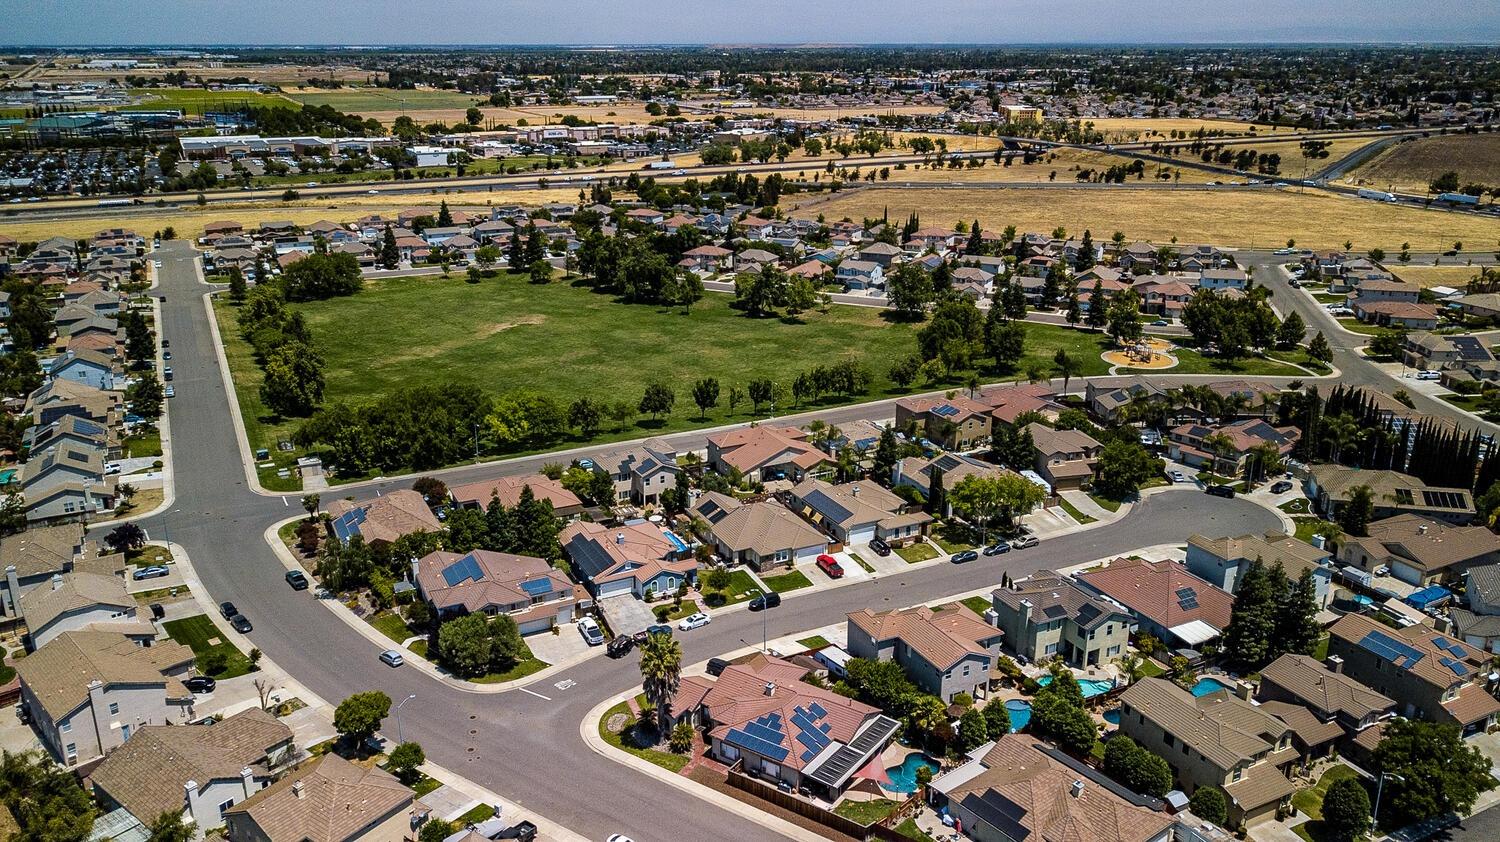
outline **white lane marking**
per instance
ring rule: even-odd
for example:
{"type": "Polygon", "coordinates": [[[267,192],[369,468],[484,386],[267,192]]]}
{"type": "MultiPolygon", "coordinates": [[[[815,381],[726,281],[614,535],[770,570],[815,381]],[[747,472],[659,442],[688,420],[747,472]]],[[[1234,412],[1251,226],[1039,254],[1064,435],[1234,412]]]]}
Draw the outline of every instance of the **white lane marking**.
{"type": "Polygon", "coordinates": [[[282,496],[284,507],[289,507],[288,499],[286,496],[282,496]]]}
{"type": "Polygon", "coordinates": [[[571,679],[565,679],[554,684],[554,685],[558,690],[562,690],[564,691],[576,686],[576,682],[571,679]]]}
{"type": "Polygon", "coordinates": [[[518,688],[523,692],[547,701],[553,701],[550,697],[541,694],[524,687],[518,688]]]}

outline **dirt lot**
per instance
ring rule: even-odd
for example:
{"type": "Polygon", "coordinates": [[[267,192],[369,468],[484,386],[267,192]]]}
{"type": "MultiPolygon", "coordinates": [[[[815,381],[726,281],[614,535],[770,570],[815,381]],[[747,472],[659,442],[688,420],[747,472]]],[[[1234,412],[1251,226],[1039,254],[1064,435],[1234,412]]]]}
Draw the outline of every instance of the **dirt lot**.
{"type": "Polygon", "coordinates": [[[1263,189],[1197,191],[1148,190],[1108,189],[869,189],[805,199],[800,215],[824,214],[828,219],[876,217],[887,211],[894,220],[917,211],[925,224],[944,225],[977,217],[987,229],[1014,224],[1020,231],[1050,231],[1061,224],[1070,231],[1125,232],[1128,237],[1162,241],[1201,242],[1237,246],[1278,246],[1293,237],[1301,247],[1338,248],[1351,239],[1357,252],[1379,245],[1392,255],[1407,241],[1418,251],[1449,249],[1454,240],[1484,244],[1500,239],[1500,222],[1484,218],[1387,205],[1321,193],[1263,189]]]}
{"type": "Polygon", "coordinates": [[[1480,272],[1480,267],[1462,266],[1426,266],[1416,265],[1402,266],[1388,254],[1386,265],[1399,279],[1426,288],[1436,286],[1445,286],[1461,289],[1480,272]]]}
{"type": "Polygon", "coordinates": [[[1477,182],[1491,185],[1500,183],[1500,133],[1436,136],[1394,144],[1348,176],[1349,183],[1419,193],[1427,191],[1429,182],[1448,171],[1457,171],[1461,183],[1477,182]]]}

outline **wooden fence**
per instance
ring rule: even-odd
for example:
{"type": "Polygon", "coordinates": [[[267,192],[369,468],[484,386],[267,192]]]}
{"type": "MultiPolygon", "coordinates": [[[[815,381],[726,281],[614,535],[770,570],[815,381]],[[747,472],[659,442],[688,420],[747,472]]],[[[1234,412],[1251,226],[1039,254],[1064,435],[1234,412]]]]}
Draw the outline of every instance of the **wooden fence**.
{"type": "Polygon", "coordinates": [[[915,796],[911,797],[893,812],[892,819],[868,825],[861,824],[831,811],[791,793],[744,773],[741,760],[736,762],[727,773],[727,782],[734,787],[791,812],[819,823],[847,836],[863,840],[880,840],[884,842],[909,842],[908,838],[886,825],[892,820],[910,815],[915,796]]]}

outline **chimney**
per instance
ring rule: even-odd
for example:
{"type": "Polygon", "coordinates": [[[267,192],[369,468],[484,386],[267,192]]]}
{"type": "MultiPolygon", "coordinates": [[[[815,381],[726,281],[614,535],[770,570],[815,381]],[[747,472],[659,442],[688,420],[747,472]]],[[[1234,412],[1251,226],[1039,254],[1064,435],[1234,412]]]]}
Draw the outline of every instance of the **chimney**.
{"type": "Polygon", "coordinates": [[[1023,624],[1029,623],[1033,606],[1032,602],[1028,599],[1023,599],[1019,602],[1021,618],[1023,624]]]}
{"type": "Polygon", "coordinates": [[[1334,655],[1328,655],[1324,660],[1324,665],[1331,673],[1342,674],[1344,661],[1340,656],[1334,655]]]}
{"type": "Polygon", "coordinates": [[[246,798],[255,793],[257,789],[255,784],[253,771],[250,767],[246,766],[241,768],[241,778],[246,798]]]}
{"type": "Polygon", "coordinates": [[[1237,681],[1234,690],[1236,696],[1243,701],[1249,701],[1253,687],[1248,681],[1237,681]]]}
{"type": "Polygon", "coordinates": [[[775,682],[769,681],[764,684],[764,695],[769,697],[774,695],[776,687],[775,682]]]}
{"type": "Polygon", "coordinates": [[[1425,535],[1428,530],[1428,524],[1419,524],[1417,530],[1419,535],[1425,535]]]}
{"type": "Polygon", "coordinates": [[[623,532],[617,532],[616,539],[617,545],[623,545],[625,542],[625,537],[623,532]]]}
{"type": "Polygon", "coordinates": [[[63,584],[63,576],[59,573],[55,573],[51,578],[51,589],[54,591],[59,590],[63,584]]]}
{"type": "Polygon", "coordinates": [[[1076,779],[1072,784],[1070,788],[1070,794],[1075,798],[1080,797],[1084,790],[1084,783],[1082,779],[1076,779]]]}
{"type": "Polygon", "coordinates": [[[852,486],[851,496],[858,497],[860,492],[860,485],[856,484],[852,486]]]}
{"type": "Polygon", "coordinates": [[[184,784],[185,796],[190,812],[194,810],[199,796],[199,784],[194,780],[189,780],[184,784]]]}
{"type": "Polygon", "coordinates": [[[302,799],[304,796],[304,789],[302,780],[294,781],[291,788],[294,796],[298,799],[302,799]]]}

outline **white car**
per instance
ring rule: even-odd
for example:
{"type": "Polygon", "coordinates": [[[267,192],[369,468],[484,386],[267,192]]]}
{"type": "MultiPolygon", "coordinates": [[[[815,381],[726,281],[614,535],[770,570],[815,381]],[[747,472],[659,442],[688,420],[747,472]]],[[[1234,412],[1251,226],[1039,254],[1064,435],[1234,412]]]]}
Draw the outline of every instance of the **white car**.
{"type": "Polygon", "coordinates": [[[597,622],[591,617],[584,617],[578,621],[578,628],[585,641],[591,646],[602,645],[605,641],[602,631],[597,622]]]}
{"type": "Polygon", "coordinates": [[[1438,371],[1430,370],[1417,371],[1414,375],[1414,379],[1425,381],[1433,381],[1440,380],[1442,374],[1438,371]]]}
{"type": "Polygon", "coordinates": [[[1177,483],[1187,482],[1187,478],[1183,472],[1177,470],[1169,471],[1169,476],[1172,482],[1177,483]]]}
{"type": "Polygon", "coordinates": [[[683,619],[678,624],[679,630],[687,631],[699,628],[710,624],[710,617],[706,614],[702,612],[698,612],[683,619]]]}

